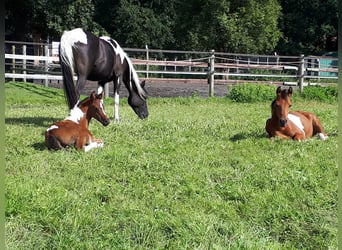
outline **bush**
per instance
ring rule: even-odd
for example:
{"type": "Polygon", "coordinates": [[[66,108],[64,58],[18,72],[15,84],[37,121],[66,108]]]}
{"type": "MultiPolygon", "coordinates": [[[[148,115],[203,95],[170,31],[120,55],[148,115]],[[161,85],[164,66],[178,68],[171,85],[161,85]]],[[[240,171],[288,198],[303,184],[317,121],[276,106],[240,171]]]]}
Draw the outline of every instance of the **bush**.
{"type": "Polygon", "coordinates": [[[311,100],[315,100],[327,102],[332,102],[337,101],[338,97],[338,87],[336,86],[329,86],[325,87],[319,86],[306,86],[308,87],[304,87],[302,95],[303,98],[311,100]]]}
{"type": "Polygon", "coordinates": [[[274,99],[275,95],[275,90],[276,90],[275,86],[259,84],[242,84],[240,85],[236,85],[228,87],[228,98],[236,102],[242,102],[246,103],[255,102],[260,102],[269,100],[270,101],[274,99]]]}

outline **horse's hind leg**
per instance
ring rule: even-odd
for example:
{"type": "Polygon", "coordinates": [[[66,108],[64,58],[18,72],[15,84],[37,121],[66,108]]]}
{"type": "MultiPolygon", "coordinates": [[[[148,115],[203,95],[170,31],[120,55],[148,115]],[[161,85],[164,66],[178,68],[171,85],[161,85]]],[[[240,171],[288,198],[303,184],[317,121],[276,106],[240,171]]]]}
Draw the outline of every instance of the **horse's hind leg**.
{"type": "Polygon", "coordinates": [[[45,144],[49,150],[57,150],[64,149],[64,147],[62,146],[60,142],[55,136],[51,135],[47,135],[46,137],[45,135],[45,144]]]}
{"type": "Polygon", "coordinates": [[[76,88],[76,94],[79,101],[81,93],[81,92],[84,88],[85,85],[87,81],[87,76],[84,74],[79,74],[78,76],[76,88]]]}
{"type": "Polygon", "coordinates": [[[326,140],[328,137],[324,130],[322,125],[319,119],[314,115],[313,116],[312,122],[313,126],[313,134],[318,134],[319,138],[322,140],[326,140]]]}
{"type": "Polygon", "coordinates": [[[324,129],[320,121],[316,115],[312,113],[308,112],[301,112],[312,122],[313,130],[313,135],[318,134],[319,138],[322,140],[326,140],[328,137],[324,130],[324,129]]]}

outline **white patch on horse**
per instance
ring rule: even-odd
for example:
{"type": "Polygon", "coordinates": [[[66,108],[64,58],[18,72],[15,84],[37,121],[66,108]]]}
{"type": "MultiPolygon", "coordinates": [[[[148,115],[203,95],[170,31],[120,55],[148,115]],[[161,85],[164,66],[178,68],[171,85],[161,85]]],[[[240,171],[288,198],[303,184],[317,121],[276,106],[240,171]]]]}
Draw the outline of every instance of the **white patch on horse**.
{"type": "Polygon", "coordinates": [[[84,151],[87,152],[92,149],[100,147],[102,148],[104,145],[103,143],[94,142],[90,142],[88,145],[84,146],[84,151]]]}
{"type": "Polygon", "coordinates": [[[98,95],[102,94],[104,90],[102,86],[99,86],[98,89],[97,93],[98,95]]]}
{"type": "Polygon", "coordinates": [[[125,58],[129,66],[130,74],[130,87],[132,90],[132,77],[134,82],[134,83],[138,91],[139,96],[142,98],[146,98],[146,94],[144,90],[142,88],[140,84],[139,78],[137,72],[136,72],[130,59],[118,43],[113,39],[107,36],[106,36],[99,37],[108,42],[112,47],[115,53],[120,56],[121,62],[123,64],[125,58]],[[114,42],[116,46],[116,47],[111,43],[114,42]]]}
{"type": "Polygon", "coordinates": [[[72,48],[77,46],[75,44],[78,42],[85,44],[87,44],[87,37],[85,32],[81,28],[77,28],[70,31],[64,31],[64,32],[61,38],[60,44],[61,54],[61,58],[72,70],[74,72],[73,56],[73,52],[72,48]]]}
{"type": "Polygon", "coordinates": [[[79,108],[78,107],[74,107],[70,112],[69,116],[65,118],[65,120],[69,120],[74,122],[78,124],[80,120],[84,115],[83,111],[79,108]]]}
{"type": "Polygon", "coordinates": [[[324,133],[319,133],[318,136],[320,139],[324,141],[325,140],[329,137],[323,134],[324,133]]]}
{"type": "Polygon", "coordinates": [[[54,129],[58,129],[59,127],[57,125],[53,125],[51,126],[46,130],[47,132],[54,129]]]}
{"type": "Polygon", "coordinates": [[[301,131],[304,135],[305,136],[304,126],[302,122],[301,121],[300,117],[293,114],[288,114],[288,119],[294,123],[301,131]]]}

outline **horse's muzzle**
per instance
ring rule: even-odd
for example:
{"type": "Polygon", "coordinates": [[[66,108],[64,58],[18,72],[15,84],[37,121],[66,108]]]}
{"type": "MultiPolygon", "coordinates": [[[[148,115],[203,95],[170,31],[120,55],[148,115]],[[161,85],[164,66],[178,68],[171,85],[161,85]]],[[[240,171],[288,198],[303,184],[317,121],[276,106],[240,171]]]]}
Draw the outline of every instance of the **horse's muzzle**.
{"type": "Polygon", "coordinates": [[[281,119],[279,120],[280,124],[281,127],[285,127],[287,123],[287,119],[281,119]]]}
{"type": "Polygon", "coordinates": [[[149,115],[149,113],[147,112],[143,112],[141,113],[137,116],[141,119],[144,119],[148,117],[149,115]]]}
{"type": "Polygon", "coordinates": [[[110,119],[106,119],[102,121],[102,125],[104,126],[108,126],[110,123],[110,119]]]}

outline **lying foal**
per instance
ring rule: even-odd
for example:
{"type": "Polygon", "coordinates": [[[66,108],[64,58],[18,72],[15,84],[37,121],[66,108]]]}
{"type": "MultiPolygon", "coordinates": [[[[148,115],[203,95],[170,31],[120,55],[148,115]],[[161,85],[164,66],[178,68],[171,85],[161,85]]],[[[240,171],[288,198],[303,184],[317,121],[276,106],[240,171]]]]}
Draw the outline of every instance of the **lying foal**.
{"type": "Polygon", "coordinates": [[[106,126],[111,122],[104,111],[103,98],[103,90],[101,89],[101,93],[97,94],[93,91],[90,96],[79,103],[71,110],[70,115],[63,120],[55,122],[45,131],[45,143],[49,150],[56,150],[63,149],[69,146],[75,146],[79,150],[84,149],[86,152],[94,148],[103,147],[103,141],[94,137],[88,128],[91,119],[94,118],[99,121],[102,125],[106,126]]]}
{"type": "Polygon", "coordinates": [[[291,104],[292,88],[282,90],[280,86],[276,89],[276,99],[272,102],[271,106],[272,110],[272,117],[266,121],[266,130],[268,134],[271,138],[278,137],[282,139],[293,139],[299,141],[309,138],[317,134],[320,139],[324,140],[328,138],[327,134],[325,133],[320,121],[315,114],[310,112],[300,111],[290,111],[291,104]]]}

